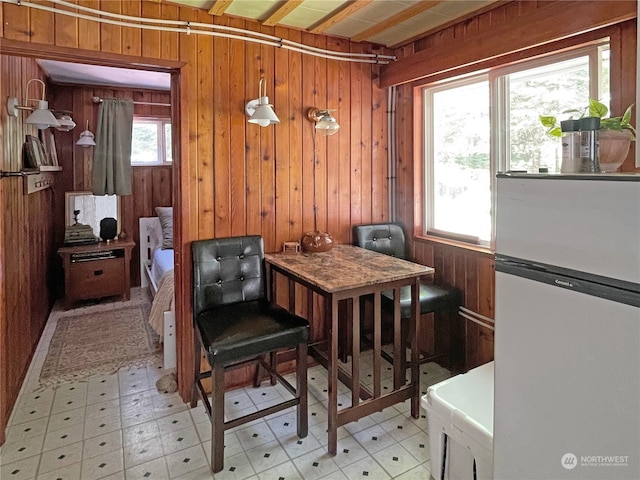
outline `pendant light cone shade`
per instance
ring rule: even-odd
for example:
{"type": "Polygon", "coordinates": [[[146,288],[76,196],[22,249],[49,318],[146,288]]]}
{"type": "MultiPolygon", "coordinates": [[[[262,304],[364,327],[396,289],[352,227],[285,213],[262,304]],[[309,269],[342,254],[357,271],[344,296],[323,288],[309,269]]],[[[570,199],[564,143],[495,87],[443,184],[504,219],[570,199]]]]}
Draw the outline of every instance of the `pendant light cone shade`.
{"type": "Polygon", "coordinates": [[[94,135],[88,128],[88,120],[87,125],[85,130],[80,135],[80,137],[76,143],[76,145],[86,148],[91,146],[95,146],[96,144],[94,140],[94,135]]]}
{"type": "Polygon", "coordinates": [[[264,87],[264,96],[263,93],[263,78],[260,78],[259,91],[260,97],[247,103],[245,109],[246,114],[250,117],[248,122],[260,125],[260,126],[265,127],[274,124],[280,123],[280,121],[273,109],[273,105],[269,104],[269,99],[266,95],[266,87],[264,87]]]}

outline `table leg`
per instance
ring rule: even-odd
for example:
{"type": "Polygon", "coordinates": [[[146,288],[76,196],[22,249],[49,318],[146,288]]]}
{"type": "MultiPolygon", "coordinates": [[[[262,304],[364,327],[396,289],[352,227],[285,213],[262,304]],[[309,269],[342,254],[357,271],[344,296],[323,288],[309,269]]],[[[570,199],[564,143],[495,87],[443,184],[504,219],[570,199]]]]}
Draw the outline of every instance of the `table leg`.
{"type": "Polygon", "coordinates": [[[327,320],[331,324],[331,329],[329,333],[330,344],[329,349],[329,359],[328,371],[329,375],[328,396],[328,452],[331,456],[335,456],[337,452],[337,426],[338,415],[337,406],[338,372],[338,301],[333,294],[329,296],[330,309],[327,309],[330,316],[327,320]]]}
{"type": "Polygon", "coordinates": [[[413,386],[414,392],[411,398],[411,415],[415,418],[419,418],[420,412],[419,400],[420,390],[420,383],[419,372],[420,370],[418,344],[417,340],[418,336],[418,319],[420,315],[419,288],[420,282],[418,277],[411,287],[411,315],[410,322],[411,344],[411,382],[413,386]]]}

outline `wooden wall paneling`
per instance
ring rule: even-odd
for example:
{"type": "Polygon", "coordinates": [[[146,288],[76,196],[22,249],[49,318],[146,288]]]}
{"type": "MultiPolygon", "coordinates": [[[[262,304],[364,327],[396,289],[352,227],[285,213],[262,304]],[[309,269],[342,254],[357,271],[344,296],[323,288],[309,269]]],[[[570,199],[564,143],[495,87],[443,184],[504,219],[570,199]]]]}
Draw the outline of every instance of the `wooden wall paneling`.
{"type": "MultiPolygon", "coordinates": [[[[113,53],[124,53],[122,49],[122,31],[124,27],[104,23],[100,23],[101,51],[113,53]]],[[[101,0],[100,5],[100,9],[103,11],[120,14],[122,13],[122,2],[114,2],[110,0],[101,0]]]]}
{"type": "Polygon", "coordinates": [[[388,212],[388,157],[387,134],[388,129],[387,104],[387,91],[378,87],[377,83],[378,67],[374,67],[376,72],[371,83],[371,177],[371,219],[372,223],[387,221],[389,217],[388,212]]]}
{"type": "Polygon", "coordinates": [[[54,13],[36,9],[32,9],[29,11],[30,15],[30,21],[31,41],[38,43],[52,43],[54,40],[54,33],[55,29],[50,28],[54,21],[54,13]]]}
{"type": "MultiPolygon", "coordinates": [[[[351,64],[347,62],[337,62],[338,78],[338,100],[336,118],[341,127],[334,142],[338,144],[338,161],[336,169],[331,171],[337,172],[338,182],[337,231],[342,232],[346,241],[352,244],[351,231],[351,174],[350,155],[352,139],[351,130],[351,64]]],[[[335,45],[336,50],[349,52],[350,46],[348,41],[337,39],[328,39],[328,45],[335,45]]]]}
{"type": "MultiPolygon", "coordinates": [[[[349,243],[350,239],[349,228],[342,228],[340,221],[339,196],[340,186],[340,139],[344,132],[340,130],[335,134],[327,139],[326,148],[326,161],[327,181],[326,198],[327,220],[327,230],[332,236],[334,242],[349,243]]],[[[338,124],[343,125],[340,118],[341,104],[341,91],[339,62],[332,60],[327,60],[326,65],[327,101],[327,108],[337,109],[333,112],[338,124]]],[[[343,42],[331,38],[326,38],[326,48],[332,50],[343,50],[343,42]]]]}
{"type": "MultiPolygon", "coordinates": [[[[141,55],[142,47],[142,34],[145,30],[133,27],[122,27],[121,33],[122,43],[122,53],[124,54],[140,56],[141,55]]],[[[122,14],[134,17],[142,17],[141,2],[122,2],[122,14]]],[[[158,39],[154,39],[158,45],[159,43],[158,39]]],[[[155,15],[155,19],[159,16],[155,15]]]]}
{"type": "MultiPolygon", "coordinates": [[[[245,159],[246,217],[245,235],[261,234],[262,223],[261,218],[261,204],[260,151],[259,147],[260,141],[260,126],[247,123],[245,137],[245,159]]],[[[245,73],[246,77],[245,88],[246,101],[259,98],[259,82],[262,70],[261,50],[258,44],[248,42],[244,44],[245,56],[245,73]]]]}
{"type": "MultiPolygon", "coordinates": [[[[246,231],[246,175],[245,152],[247,140],[245,134],[248,118],[244,111],[246,103],[250,100],[245,93],[245,88],[248,78],[245,67],[245,43],[232,40],[230,50],[230,60],[229,77],[230,87],[229,91],[230,107],[234,113],[230,115],[229,158],[229,214],[230,232],[232,236],[244,235],[246,231]]],[[[229,21],[229,26],[237,28],[245,28],[245,21],[234,19],[229,21]]]]}
{"type": "MultiPolygon", "coordinates": [[[[320,108],[325,107],[316,104],[317,98],[314,57],[303,54],[301,61],[302,65],[302,99],[300,107],[302,119],[302,143],[301,147],[302,161],[302,233],[313,231],[316,227],[314,223],[314,163],[319,155],[317,146],[323,139],[317,139],[314,147],[313,134],[315,125],[307,117],[308,109],[315,107],[320,108]]],[[[306,44],[314,42],[314,35],[302,32],[301,42],[306,44]]],[[[320,174],[317,169],[315,173],[316,179],[320,174]]],[[[316,180],[316,195],[318,189],[316,180]]]]}
{"type": "MultiPolygon", "coordinates": [[[[261,204],[261,217],[262,223],[261,230],[264,241],[265,251],[272,252],[276,250],[276,223],[275,200],[276,193],[275,188],[275,131],[281,124],[260,128],[260,148],[261,204]]],[[[272,47],[261,45],[260,54],[262,61],[262,70],[267,88],[267,95],[275,95],[276,82],[275,78],[274,51],[272,47]]],[[[272,36],[275,28],[262,26],[261,32],[272,36]]]]}
{"type": "MultiPolygon", "coordinates": [[[[284,49],[277,49],[274,53],[275,66],[274,73],[274,107],[281,123],[274,128],[275,138],[275,153],[274,157],[275,171],[275,246],[274,250],[279,251],[282,247],[283,242],[291,240],[290,235],[290,208],[291,204],[290,195],[291,187],[290,180],[291,162],[289,141],[290,137],[290,129],[293,128],[290,114],[289,89],[289,51],[284,49]]],[[[286,31],[281,27],[275,27],[274,34],[281,37],[286,35],[286,31]]]]}
{"type": "Polygon", "coordinates": [[[4,12],[4,27],[3,34],[5,38],[9,39],[25,41],[29,41],[29,9],[19,5],[10,3],[8,4],[3,4],[4,12]]]}
{"type": "MultiPolygon", "coordinates": [[[[361,187],[361,211],[362,215],[361,219],[362,223],[371,223],[372,217],[372,189],[374,181],[372,177],[372,126],[371,122],[372,118],[372,103],[371,66],[367,64],[358,64],[358,68],[362,73],[360,113],[361,119],[360,147],[361,151],[361,173],[360,177],[361,187]]],[[[371,53],[371,48],[368,46],[361,46],[362,53],[371,53]]]]}
{"type": "MultiPolygon", "coordinates": [[[[199,79],[195,102],[198,110],[198,144],[197,153],[199,161],[199,187],[210,193],[199,198],[199,210],[201,214],[199,222],[199,238],[211,238],[215,236],[228,236],[226,227],[228,200],[225,195],[223,186],[228,178],[228,122],[227,117],[229,109],[227,92],[228,88],[228,55],[229,43],[227,39],[205,36],[196,36],[198,55],[197,72],[199,79]]],[[[203,20],[199,14],[198,21],[203,20]]]]}
{"type": "MultiPolygon", "coordinates": [[[[169,46],[163,42],[162,36],[167,33],[148,29],[139,30],[141,38],[140,54],[145,57],[154,58],[161,58],[164,48],[169,46]]],[[[141,1],[141,16],[148,18],[167,18],[162,15],[162,11],[166,4],[157,2],[141,1]]],[[[175,45],[177,48],[178,42],[176,37],[175,45]]],[[[174,11],[177,7],[171,7],[174,11]]],[[[129,2],[135,4],[136,2],[129,2]]]]}
{"type": "MultiPolygon", "coordinates": [[[[81,49],[99,51],[100,49],[100,36],[95,34],[98,25],[96,22],[82,19],[77,19],[77,44],[81,49]]],[[[100,0],[77,0],[77,4],[87,7],[96,9],[100,9],[100,0]]],[[[57,14],[56,19],[57,19],[63,16],[57,14]]]]}
{"type": "MultiPolygon", "coordinates": [[[[288,63],[287,94],[289,100],[286,113],[288,122],[289,148],[287,154],[289,161],[289,198],[290,202],[289,211],[289,227],[287,239],[293,241],[300,241],[300,234],[303,230],[303,167],[305,160],[302,153],[303,131],[303,125],[307,121],[305,107],[302,102],[303,90],[307,87],[303,82],[302,59],[302,53],[288,50],[288,63]]],[[[290,41],[301,42],[301,31],[291,31],[290,41]]]]}
{"type": "MultiPolygon", "coordinates": [[[[350,199],[351,211],[351,224],[361,224],[365,222],[363,215],[362,186],[361,180],[362,176],[362,154],[361,141],[359,137],[362,131],[363,120],[361,116],[363,81],[363,68],[361,64],[350,64],[351,76],[351,116],[350,120],[351,134],[352,138],[350,152],[350,175],[351,195],[350,199]]],[[[358,54],[362,50],[361,46],[351,44],[351,51],[358,54]]]]}
{"type": "MultiPolygon", "coordinates": [[[[55,14],[54,24],[55,40],[55,44],[61,46],[75,48],[79,47],[80,20],[68,15],[55,14]]],[[[98,28],[98,24],[95,22],[83,21],[84,25],[81,26],[86,30],[94,32],[98,28]]],[[[56,5],[54,8],[67,11],[74,11],[74,9],[72,8],[60,5],[56,5]]]]}
{"type": "MultiPolygon", "coordinates": [[[[179,34],[176,32],[160,32],[161,39],[159,43],[160,47],[159,52],[154,52],[154,54],[149,56],[155,58],[165,58],[178,61],[179,57],[178,45],[179,47],[179,34]]],[[[163,2],[160,4],[161,8],[161,13],[160,18],[173,20],[174,19],[179,18],[179,7],[163,2]]],[[[150,2],[143,2],[143,8],[150,4],[150,2]]]]}
{"type": "MultiPolygon", "coordinates": [[[[327,224],[328,216],[335,213],[327,210],[327,191],[329,183],[327,165],[328,146],[329,142],[336,142],[335,136],[325,136],[316,132],[314,122],[307,122],[308,127],[310,123],[311,131],[315,133],[315,185],[311,186],[315,189],[315,201],[317,208],[317,228],[321,231],[327,231],[327,224]]],[[[314,99],[313,106],[322,109],[328,108],[329,102],[333,100],[326,90],[334,87],[327,84],[327,64],[329,60],[319,57],[313,56],[313,62],[314,68],[313,77],[314,99]]],[[[314,36],[313,41],[310,37],[309,41],[314,43],[317,48],[326,49],[326,38],[322,36],[314,36]]],[[[338,242],[341,235],[337,232],[338,242]]]]}

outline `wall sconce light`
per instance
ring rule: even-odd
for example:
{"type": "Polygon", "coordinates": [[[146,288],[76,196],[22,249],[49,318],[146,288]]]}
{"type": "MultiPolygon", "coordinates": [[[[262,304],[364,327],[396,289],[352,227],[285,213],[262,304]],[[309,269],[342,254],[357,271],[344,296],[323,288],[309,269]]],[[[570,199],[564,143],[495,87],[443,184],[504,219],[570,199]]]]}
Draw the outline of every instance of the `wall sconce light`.
{"type": "Polygon", "coordinates": [[[335,110],[312,108],[308,111],[308,118],[316,123],[315,128],[317,130],[323,135],[329,136],[337,133],[340,128],[340,126],[330,112],[335,110]]]}
{"type": "Polygon", "coordinates": [[[71,116],[69,112],[61,111],[54,111],[52,112],[60,124],[60,126],[56,127],[55,126],[56,130],[61,131],[67,132],[72,130],[76,125],[71,116]]]}
{"type": "Polygon", "coordinates": [[[88,119],[86,125],[86,129],[81,133],[76,145],[80,146],[84,148],[87,148],[91,146],[95,146],[96,144],[94,140],[94,135],[88,128],[88,119]]]}
{"type": "Polygon", "coordinates": [[[281,123],[273,109],[273,105],[269,104],[269,99],[266,95],[266,86],[264,86],[264,93],[263,88],[264,78],[261,78],[259,84],[259,98],[252,100],[246,104],[245,109],[246,114],[250,117],[248,122],[257,124],[263,127],[273,124],[281,123]]]}
{"type": "Polygon", "coordinates": [[[7,111],[10,116],[18,117],[18,110],[27,110],[32,112],[25,121],[26,124],[36,125],[38,129],[45,129],[51,127],[59,127],[60,123],[48,108],[48,103],[45,99],[45,84],[42,80],[33,78],[29,80],[26,87],[24,105],[19,105],[17,98],[13,97],[7,100],[7,111]],[[42,84],[42,91],[40,99],[28,98],[29,87],[32,82],[38,82],[42,84]],[[37,102],[37,107],[33,107],[29,106],[28,102],[37,102]]]}

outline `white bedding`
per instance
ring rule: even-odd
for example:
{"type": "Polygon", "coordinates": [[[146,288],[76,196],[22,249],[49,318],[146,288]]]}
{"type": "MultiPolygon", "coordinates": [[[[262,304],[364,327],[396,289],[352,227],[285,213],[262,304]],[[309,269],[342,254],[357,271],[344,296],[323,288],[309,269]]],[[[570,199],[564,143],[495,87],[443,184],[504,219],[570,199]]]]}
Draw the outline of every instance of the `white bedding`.
{"type": "Polygon", "coordinates": [[[150,270],[150,274],[154,280],[155,284],[159,286],[162,278],[167,271],[173,270],[174,266],[174,249],[166,249],[156,248],[152,253],[151,265],[150,270]]]}

